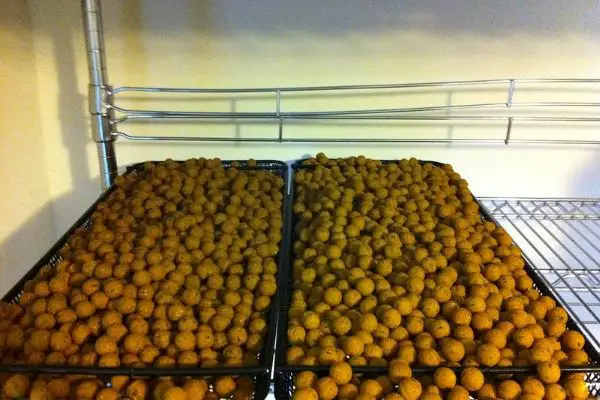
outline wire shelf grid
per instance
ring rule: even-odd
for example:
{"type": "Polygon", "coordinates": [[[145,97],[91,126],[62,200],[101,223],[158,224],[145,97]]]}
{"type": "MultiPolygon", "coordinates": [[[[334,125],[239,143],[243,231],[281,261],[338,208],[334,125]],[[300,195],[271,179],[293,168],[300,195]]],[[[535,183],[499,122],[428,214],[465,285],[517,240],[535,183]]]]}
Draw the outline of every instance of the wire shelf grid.
{"type": "Polygon", "coordinates": [[[533,267],[554,293],[568,309],[570,316],[576,320],[588,339],[596,349],[600,349],[600,200],[590,199],[541,199],[519,198],[482,198],[482,203],[490,213],[512,236],[516,244],[521,248],[533,267]]]}

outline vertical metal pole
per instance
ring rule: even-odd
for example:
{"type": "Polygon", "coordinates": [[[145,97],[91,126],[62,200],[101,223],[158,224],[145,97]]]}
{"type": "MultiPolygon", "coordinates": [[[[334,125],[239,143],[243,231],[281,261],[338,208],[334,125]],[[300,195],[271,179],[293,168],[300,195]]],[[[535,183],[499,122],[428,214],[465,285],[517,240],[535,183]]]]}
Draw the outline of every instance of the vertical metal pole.
{"type": "Polygon", "coordinates": [[[113,182],[117,175],[117,165],[114,144],[115,137],[111,135],[110,116],[106,104],[110,104],[110,87],[107,83],[107,75],[105,67],[105,55],[100,0],[82,0],[83,20],[90,80],[89,91],[89,109],[91,116],[92,139],[96,142],[97,147],[102,189],[107,189],[113,182]]]}
{"type": "Polygon", "coordinates": [[[283,138],[283,120],[281,117],[281,92],[280,90],[276,90],[276,113],[279,120],[278,131],[278,142],[281,143],[283,138]]]}
{"type": "MultiPolygon", "coordinates": [[[[515,89],[515,81],[516,80],[512,79],[509,82],[508,93],[506,105],[506,108],[509,109],[512,107],[515,89]]],[[[511,137],[511,134],[513,122],[513,118],[512,116],[508,118],[507,127],[505,138],[504,143],[505,141],[505,145],[508,145],[511,137]]]]}

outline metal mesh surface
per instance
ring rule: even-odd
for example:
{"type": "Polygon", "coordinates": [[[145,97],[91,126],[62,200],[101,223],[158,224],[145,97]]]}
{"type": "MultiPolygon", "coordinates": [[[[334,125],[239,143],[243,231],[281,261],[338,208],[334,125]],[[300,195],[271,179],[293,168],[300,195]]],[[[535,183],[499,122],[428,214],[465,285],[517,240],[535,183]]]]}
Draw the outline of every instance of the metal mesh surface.
{"type": "Polygon", "coordinates": [[[575,319],[582,330],[596,349],[600,349],[600,200],[558,199],[506,199],[486,198],[481,201],[492,215],[512,235],[515,242],[523,251],[533,267],[548,286],[567,308],[571,317],[575,319]]]}

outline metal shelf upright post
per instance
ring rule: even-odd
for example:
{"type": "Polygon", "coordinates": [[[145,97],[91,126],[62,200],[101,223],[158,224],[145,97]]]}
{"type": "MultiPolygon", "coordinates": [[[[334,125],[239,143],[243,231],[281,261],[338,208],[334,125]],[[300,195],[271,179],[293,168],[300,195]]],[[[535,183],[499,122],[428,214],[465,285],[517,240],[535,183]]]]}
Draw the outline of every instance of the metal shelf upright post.
{"type": "Polygon", "coordinates": [[[84,27],[89,76],[90,81],[89,88],[89,108],[91,124],[92,137],[97,147],[102,189],[106,190],[113,182],[117,175],[117,163],[114,143],[116,138],[111,135],[111,111],[107,106],[111,101],[111,88],[108,83],[105,57],[103,27],[100,0],[82,0],[84,27]]]}

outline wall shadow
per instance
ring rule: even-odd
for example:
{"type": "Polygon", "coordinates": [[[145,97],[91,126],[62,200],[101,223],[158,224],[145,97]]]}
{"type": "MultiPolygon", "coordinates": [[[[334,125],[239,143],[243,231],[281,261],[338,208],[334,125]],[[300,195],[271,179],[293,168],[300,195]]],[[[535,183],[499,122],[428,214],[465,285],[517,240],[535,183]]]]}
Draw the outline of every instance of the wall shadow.
{"type": "Polygon", "coordinates": [[[33,262],[38,253],[42,252],[43,243],[53,240],[55,227],[53,209],[48,201],[49,187],[47,180],[47,167],[44,144],[41,133],[41,111],[38,96],[40,89],[36,67],[36,57],[32,27],[32,17],[27,2],[0,2],[0,91],[3,95],[0,105],[0,176],[0,261],[0,293],[5,291],[8,287],[23,272],[16,267],[21,263],[33,262]]]}
{"type": "MultiPolygon", "coordinates": [[[[600,175],[600,149],[591,149],[585,163],[585,167],[578,170],[574,171],[574,175],[570,185],[573,196],[600,199],[600,181],[598,178],[600,175]]],[[[597,221],[593,224],[598,227],[598,232],[600,235],[600,222],[597,221]]]]}
{"type": "MultiPolygon", "coordinates": [[[[48,225],[54,225],[54,217],[55,209],[66,209],[77,203],[76,208],[86,210],[95,200],[99,195],[95,194],[90,201],[83,200],[75,191],[52,200],[36,211],[9,236],[4,240],[0,242],[0,262],[4,267],[2,271],[2,279],[0,279],[0,295],[3,295],[15,285],[57,241],[78,218],[83,214],[83,210],[69,218],[63,218],[58,225],[63,226],[54,232],[50,232],[41,228],[48,225]]],[[[82,186],[99,188],[100,182],[99,178],[89,179],[82,186]]]]}
{"type": "Polygon", "coordinates": [[[74,48],[73,29],[81,24],[81,11],[77,9],[66,12],[50,5],[46,10],[50,21],[59,20],[61,14],[65,22],[49,27],[48,36],[52,38],[54,60],[58,74],[57,78],[59,90],[58,101],[60,105],[59,118],[63,145],[68,151],[68,156],[72,185],[76,190],[80,190],[81,183],[89,179],[90,174],[87,157],[86,146],[90,141],[90,132],[86,117],[88,112],[84,107],[88,104],[86,94],[79,93],[75,54],[80,54],[86,50],[74,48]]]}
{"type": "MultiPolygon", "coordinates": [[[[87,123],[86,94],[80,93],[76,68],[78,64],[76,54],[83,54],[83,49],[75,48],[73,30],[81,25],[81,13],[79,7],[74,7],[71,2],[62,1],[63,5],[47,2],[30,3],[28,12],[35,13],[37,25],[34,35],[41,35],[51,41],[53,58],[57,73],[56,77],[58,90],[57,102],[60,106],[58,112],[60,135],[61,146],[66,149],[66,160],[47,159],[47,165],[39,164],[41,174],[66,173],[70,176],[72,190],[55,198],[50,198],[17,227],[12,227],[12,233],[0,243],[0,262],[3,267],[0,282],[0,293],[6,293],[48,250],[67,229],[99,195],[99,178],[90,178],[86,148],[90,141],[89,127],[87,123]],[[68,165],[69,171],[61,171],[64,164],[68,165]],[[62,21],[53,25],[52,21],[62,21]]],[[[30,190],[27,185],[32,183],[25,180],[23,190],[30,190]]],[[[41,133],[37,134],[41,141],[41,133]]]]}
{"type": "MultiPolygon", "coordinates": [[[[65,160],[48,159],[50,174],[68,173],[70,183],[61,183],[61,186],[72,188],[69,193],[61,195],[54,205],[57,234],[85,208],[82,208],[100,193],[100,186],[91,179],[92,172],[89,166],[91,162],[88,158],[89,146],[92,142],[89,123],[87,84],[87,74],[82,74],[82,66],[87,71],[87,65],[82,63],[85,59],[85,47],[82,34],[82,15],[80,6],[65,0],[55,2],[32,2],[31,7],[36,19],[36,35],[46,38],[51,44],[52,62],[56,71],[57,103],[59,107],[58,113],[60,136],[60,145],[65,151],[65,160]],[[80,79],[85,75],[86,84],[82,85],[80,79]],[[63,170],[68,167],[68,172],[63,170]]],[[[55,143],[48,143],[49,148],[56,147],[55,143]]],[[[61,187],[54,191],[60,191],[61,187]]]]}
{"type": "MultiPolygon", "coordinates": [[[[144,43],[143,36],[138,33],[143,31],[143,22],[144,18],[141,0],[130,0],[117,3],[119,14],[123,23],[118,26],[126,26],[127,30],[120,35],[118,40],[122,40],[125,48],[135,48],[144,49],[144,43]]],[[[147,55],[146,51],[136,51],[137,57],[122,57],[123,68],[119,68],[125,75],[121,78],[123,82],[134,82],[131,84],[136,84],[136,82],[147,82],[152,80],[150,61],[147,55]]],[[[106,28],[105,37],[112,34],[114,29],[120,29],[116,26],[112,28],[111,19],[104,18],[104,24],[106,28]]],[[[110,65],[112,59],[107,53],[107,63],[110,65]]],[[[111,81],[110,68],[109,70],[109,82],[111,81]]],[[[106,51],[108,54],[108,43],[106,51]]]]}
{"type": "Polygon", "coordinates": [[[332,36],[388,30],[408,30],[447,33],[462,33],[466,32],[494,36],[508,36],[514,34],[528,33],[544,36],[555,36],[574,30],[593,37],[600,33],[600,5],[596,2],[577,0],[567,2],[556,0],[534,0],[516,3],[491,0],[473,1],[461,0],[449,2],[444,0],[421,1],[415,0],[386,0],[375,2],[367,2],[360,0],[335,0],[324,2],[302,2],[271,0],[247,2],[236,0],[225,0],[217,2],[210,0],[172,0],[167,2],[159,0],[148,0],[143,2],[144,14],[155,22],[149,29],[161,35],[171,35],[190,28],[183,23],[173,23],[188,12],[190,18],[206,21],[205,16],[210,13],[211,23],[199,26],[201,34],[211,31],[220,35],[271,34],[285,35],[306,32],[316,35],[332,36]]]}
{"type": "Polygon", "coordinates": [[[43,229],[46,226],[53,226],[54,212],[52,203],[47,203],[27,219],[19,228],[15,229],[11,235],[2,241],[0,241],[0,265],[2,265],[0,284],[0,294],[3,295],[25,274],[53,243],[55,239],[53,232],[43,229]]]}

